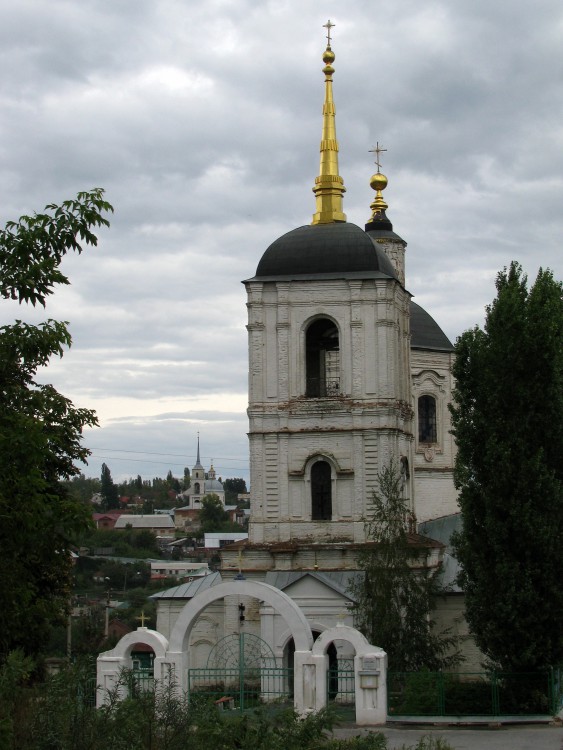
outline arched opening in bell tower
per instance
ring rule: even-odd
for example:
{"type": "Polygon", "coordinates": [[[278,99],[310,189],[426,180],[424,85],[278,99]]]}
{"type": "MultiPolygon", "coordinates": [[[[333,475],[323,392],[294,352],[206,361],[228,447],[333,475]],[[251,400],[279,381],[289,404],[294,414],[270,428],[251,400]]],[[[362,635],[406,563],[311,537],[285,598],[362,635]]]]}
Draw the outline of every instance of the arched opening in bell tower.
{"type": "Polygon", "coordinates": [[[306,396],[310,398],[322,398],[337,395],[340,391],[340,354],[338,329],[333,321],[329,319],[324,318],[315,320],[306,330],[306,396]]]}
{"type": "Polygon", "coordinates": [[[311,498],[312,520],[332,520],[332,486],[331,465],[326,461],[321,460],[315,462],[311,467],[310,479],[311,487],[311,498]]]}

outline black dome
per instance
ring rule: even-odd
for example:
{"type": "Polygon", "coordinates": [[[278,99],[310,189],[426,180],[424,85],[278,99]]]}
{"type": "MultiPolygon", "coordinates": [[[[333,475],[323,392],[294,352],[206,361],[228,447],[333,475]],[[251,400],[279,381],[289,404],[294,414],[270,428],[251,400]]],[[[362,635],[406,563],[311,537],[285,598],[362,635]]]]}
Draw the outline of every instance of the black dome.
{"type": "Polygon", "coordinates": [[[453,351],[454,348],[448,338],[432,317],[421,307],[411,300],[410,305],[410,318],[411,348],[449,351],[453,351]]]}
{"type": "Polygon", "coordinates": [[[256,273],[255,279],[303,276],[309,277],[322,275],[378,277],[383,276],[396,278],[394,268],[384,252],[361,228],[354,224],[344,222],[302,226],[287,233],[272,243],[265,252],[260,261],[256,273]]]}

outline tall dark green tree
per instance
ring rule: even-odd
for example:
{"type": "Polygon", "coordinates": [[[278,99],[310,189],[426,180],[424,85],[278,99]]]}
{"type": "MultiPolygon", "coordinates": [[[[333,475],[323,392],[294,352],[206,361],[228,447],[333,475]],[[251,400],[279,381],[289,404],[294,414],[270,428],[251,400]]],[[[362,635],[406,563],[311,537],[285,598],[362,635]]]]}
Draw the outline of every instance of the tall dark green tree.
{"type": "MultiPolygon", "coordinates": [[[[80,443],[83,427],[97,424],[93,411],[77,408],[51,385],[38,382],[36,373],[54,356],[61,356],[72,341],[66,323],[50,320],[35,326],[17,319],[13,324],[0,327],[0,565],[4,573],[0,578],[0,599],[2,610],[2,627],[0,631],[0,662],[12,648],[21,647],[28,653],[38,652],[45,642],[49,624],[63,614],[68,601],[71,563],[70,548],[77,535],[89,525],[89,510],[60,483],[80,473],[77,463],[85,461],[89,451],[80,443]]],[[[42,305],[57,285],[70,283],[59,267],[63,258],[70,251],[81,252],[83,244],[96,245],[98,240],[91,229],[108,224],[105,214],[112,209],[104,199],[102,190],[93,190],[61,204],[47,206],[44,213],[21,217],[18,222],[9,222],[0,233],[0,298],[16,300],[21,304],[42,305]]]]}
{"type": "Polygon", "coordinates": [[[103,462],[101,469],[101,475],[100,479],[101,485],[100,493],[103,499],[103,505],[105,510],[111,510],[119,507],[119,493],[118,488],[113,481],[109,467],[103,462]]]}
{"type": "Polygon", "coordinates": [[[397,467],[393,463],[378,474],[379,491],[373,493],[372,510],[366,522],[368,544],[359,552],[358,561],[364,575],[352,585],[351,592],[357,602],[353,608],[355,624],[371,643],[376,644],[387,652],[390,669],[397,671],[413,671],[423,669],[438,670],[459,663],[458,639],[449,632],[437,632],[430,615],[441,591],[436,577],[438,569],[429,567],[427,558],[428,550],[410,531],[414,519],[401,490],[402,480],[397,467]]]}
{"type": "Polygon", "coordinates": [[[497,275],[497,297],[487,309],[484,330],[478,327],[464,333],[457,341],[453,372],[456,382],[452,407],[453,432],[458,446],[455,474],[464,526],[455,540],[455,551],[462,566],[461,584],[465,591],[467,621],[479,647],[491,662],[510,670],[532,670],[563,661],[563,484],[563,315],[562,286],[549,271],[540,270],[534,285],[528,290],[527,279],[516,262],[497,275]]]}

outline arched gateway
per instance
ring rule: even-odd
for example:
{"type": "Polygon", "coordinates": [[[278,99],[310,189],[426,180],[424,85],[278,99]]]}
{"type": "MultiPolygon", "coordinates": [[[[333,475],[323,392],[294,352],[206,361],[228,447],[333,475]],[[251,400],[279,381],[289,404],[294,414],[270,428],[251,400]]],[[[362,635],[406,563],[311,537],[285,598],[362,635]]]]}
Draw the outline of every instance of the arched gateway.
{"type": "Polygon", "coordinates": [[[122,638],[114,649],[100,654],[97,663],[98,705],[103,704],[108,691],[116,686],[121,669],[132,667],[131,653],[135,644],[144,643],[152,647],[155,653],[154,676],[156,680],[166,679],[169,673],[173,672],[181,689],[186,692],[188,670],[190,666],[189,640],[195,621],[208,605],[227,596],[235,595],[252,597],[271,605],[285,621],[295,642],[294,671],[294,708],[301,714],[320,710],[326,703],[326,671],[328,667],[327,648],[333,640],[346,640],[355,647],[356,697],[356,715],[358,724],[371,724],[384,723],[386,716],[386,697],[385,680],[386,656],[384,652],[370,645],[358,631],[344,625],[324,632],[314,646],[311,628],[303,613],[293,600],[277,588],[262,582],[238,580],[217,585],[197,595],[184,606],[168,640],[158,632],[142,627],[122,638]]]}

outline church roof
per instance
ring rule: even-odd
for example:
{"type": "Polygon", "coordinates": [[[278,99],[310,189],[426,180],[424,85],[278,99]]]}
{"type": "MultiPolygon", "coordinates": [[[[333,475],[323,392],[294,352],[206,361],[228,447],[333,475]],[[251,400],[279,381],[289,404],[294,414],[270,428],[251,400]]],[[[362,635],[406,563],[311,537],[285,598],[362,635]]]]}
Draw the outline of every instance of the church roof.
{"type": "Polygon", "coordinates": [[[213,479],[209,479],[204,481],[205,491],[208,492],[224,492],[223,484],[219,480],[213,479]]]}
{"type": "Polygon", "coordinates": [[[320,277],[325,278],[329,275],[340,277],[359,276],[363,278],[384,277],[396,278],[395,271],[385,252],[374,243],[370,236],[355,224],[344,222],[327,224],[306,225],[290,231],[273,242],[264,253],[258,265],[255,280],[262,280],[281,278],[313,278],[320,277]]]}
{"type": "Polygon", "coordinates": [[[306,576],[311,576],[331,588],[337,593],[353,601],[355,600],[350,591],[351,584],[357,579],[358,575],[364,575],[356,571],[271,571],[266,574],[265,582],[283,591],[285,589],[306,576]]]}
{"type": "Polygon", "coordinates": [[[451,537],[454,532],[462,531],[462,517],[461,513],[456,513],[423,522],[418,527],[419,532],[427,537],[437,540],[447,546],[443,557],[442,566],[439,575],[439,581],[443,588],[452,593],[460,593],[462,590],[457,581],[458,576],[461,568],[459,561],[451,554],[451,537]]]}
{"type": "Polygon", "coordinates": [[[198,470],[203,470],[204,467],[202,465],[200,459],[200,445],[199,434],[198,432],[197,445],[197,454],[196,463],[193,468],[195,470],[200,469],[198,470]]]}
{"type": "MultiPolygon", "coordinates": [[[[202,577],[195,578],[194,580],[151,595],[149,599],[190,599],[198,593],[200,593],[222,582],[220,573],[215,572],[202,577]]],[[[189,575],[188,571],[185,575],[189,575]]]]}
{"type": "MultiPolygon", "coordinates": [[[[343,180],[339,173],[338,155],[339,149],[336,132],[335,115],[336,111],[332,91],[335,55],[331,48],[330,21],[327,38],[328,43],[322,57],[324,63],[325,93],[321,139],[319,172],[313,188],[316,206],[311,225],[299,227],[281,236],[268,247],[259,263],[253,281],[346,278],[384,278],[397,279],[396,271],[386,254],[376,241],[383,231],[386,238],[399,239],[392,231],[392,225],[383,214],[387,204],[381,199],[381,191],[387,183],[387,179],[379,173],[372,178],[372,186],[377,192],[370,229],[376,230],[373,237],[354,224],[347,222],[342,207],[343,195],[346,190],[343,180]]],[[[381,150],[378,145],[377,151],[378,157],[381,150]]]]}
{"type": "Polygon", "coordinates": [[[432,317],[421,307],[412,301],[410,303],[410,316],[411,348],[447,351],[453,351],[454,347],[442,330],[432,317]]]}
{"type": "Polygon", "coordinates": [[[439,541],[449,547],[452,533],[462,531],[462,514],[458,512],[426,521],[419,524],[418,529],[419,533],[431,538],[439,541]]]}

